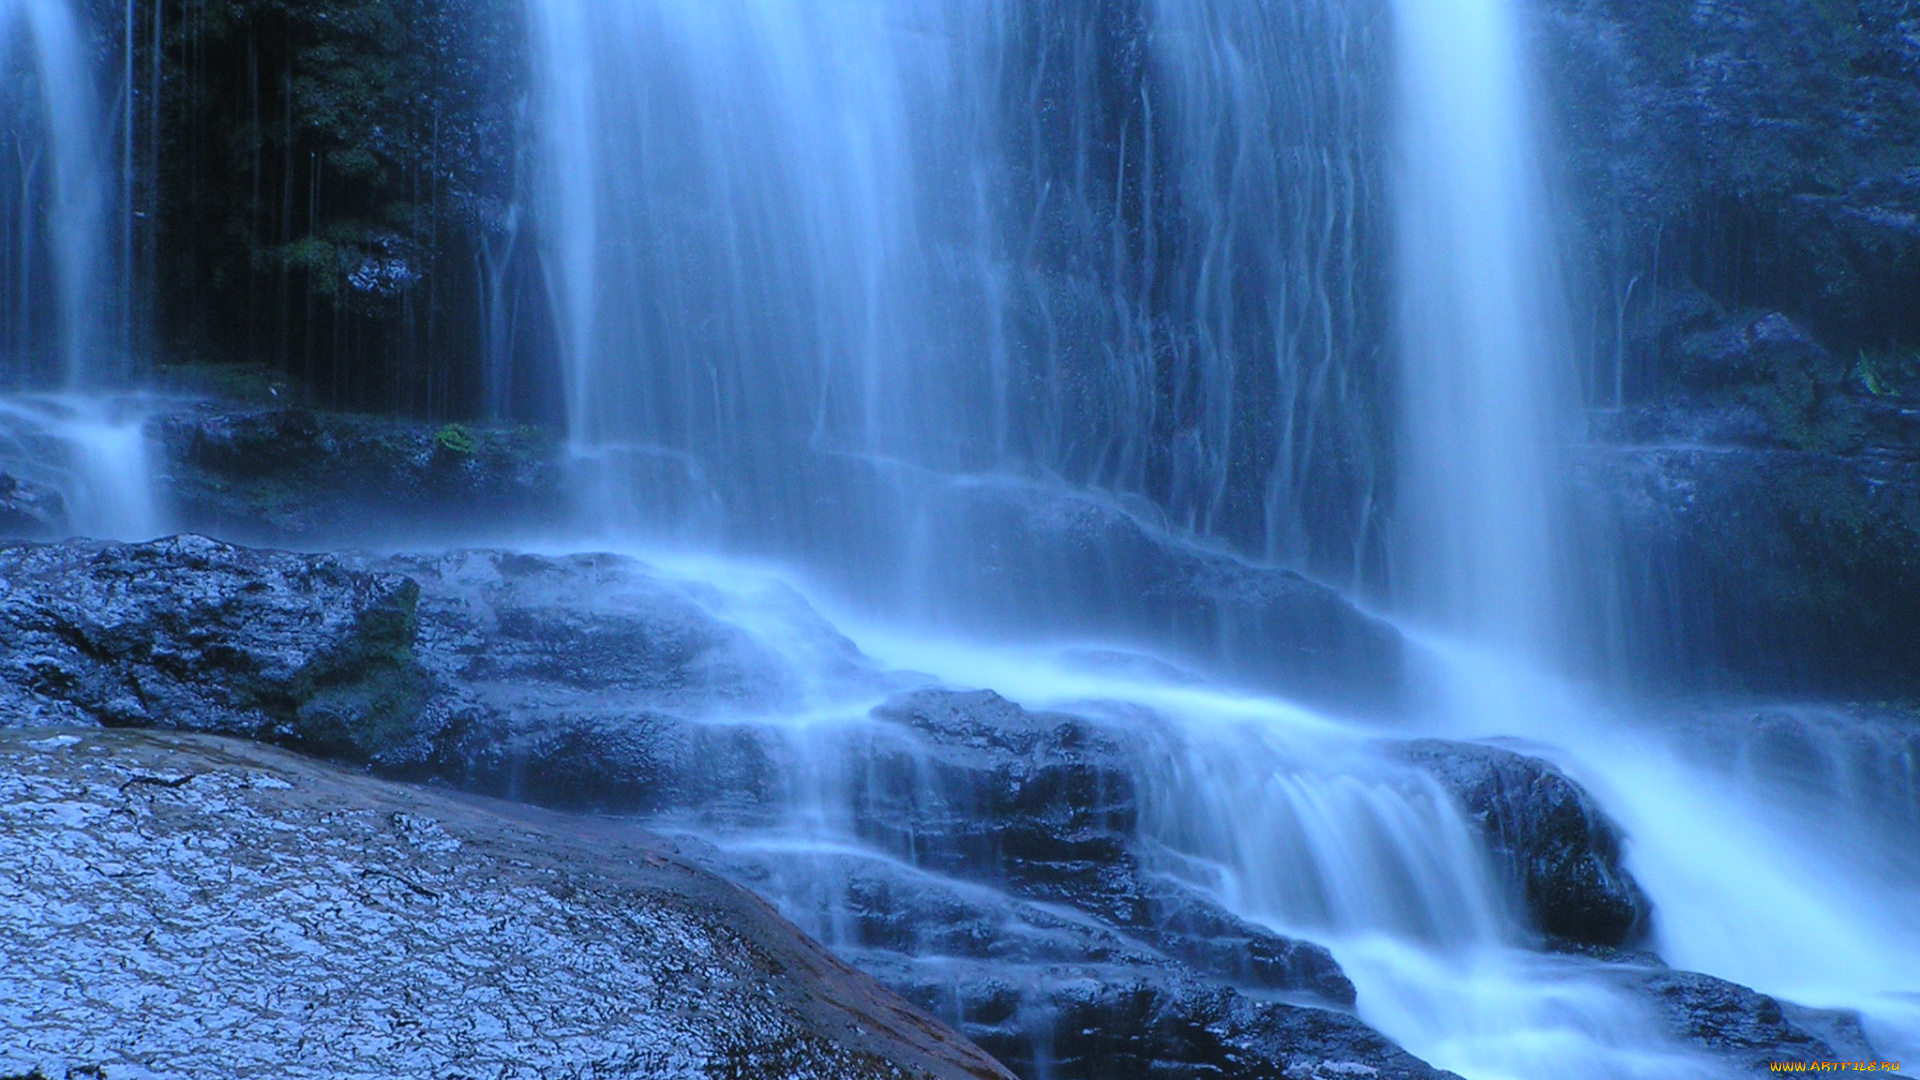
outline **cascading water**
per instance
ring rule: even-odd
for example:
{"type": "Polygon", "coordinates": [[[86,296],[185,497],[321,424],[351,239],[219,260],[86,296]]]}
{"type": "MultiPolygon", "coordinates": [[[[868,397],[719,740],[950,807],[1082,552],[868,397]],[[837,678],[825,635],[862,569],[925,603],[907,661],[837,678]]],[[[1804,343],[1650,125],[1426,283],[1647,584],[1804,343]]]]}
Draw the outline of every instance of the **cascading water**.
{"type": "Polygon", "coordinates": [[[116,270],[110,202],[116,184],[106,116],[99,103],[92,63],[93,44],[69,0],[7,0],[0,4],[0,63],[27,76],[7,79],[3,107],[11,120],[0,140],[16,168],[0,174],[0,337],[0,389],[35,392],[0,399],[0,472],[54,491],[63,514],[53,529],[116,539],[148,539],[162,530],[144,425],[150,404],[131,394],[131,364],[121,331],[130,291],[116,270]]]}
{"type": "Polygon", "coordinates": [[[110,164],[103,143],[106,130],[97,101],[84,33],[67,0],[10,0],[0,7],[0,45],[8,65],[28,65],[33,77],[8,83],[25,91],[6,105],[18,122],[8,129],[17,171],[5,187],[6,215],[4,287],[9,318],[3,332],[10,380],[56,385],[69,390],[92,386],[109,365],[113,341],[103,317],[114,304],[106,289],[110,164]]]}
{"type": "Polygon", "coordinates": [[[1374,12],[1367,4],[1146,6],[1150,30],[1130,45],[1126,19],[1069,5],[990,3],[640,3],[608,7],[540,0],[532,4],[544,137],[545,260],[559,327],[570,437],[596,515],[661,535],[806,561],[823,573],[839,558],[855,579],[886,578],[875,597],[950,591],[937,564],[982,551],[952,486],[1003,482],[1095,488],[1149,507],[1173,529],[1222,537],[1259,556],[1314,566],[1346,581],[1379,573],[1378,231],[1366,212],[1379,171],[1374,12]],[[931,514],[948,548],[916,555],[912,534],[931,514]]]}
{"type": "MultiPolygon", "coordinates": [[[[1651,1009],[1589,961],[1543,953],[1458,805],[1381,739],[1520,737],[1591,788],[1630,833],[1629,863],[1651,894],[1666,957],[1820,1005],[1860,1008],[1889,1052],[1920,1033],[1909,990],[1920,934],[1888,898],[1920,878],[1898,838],[1912,819],[1862,816],[1859,844],[1821,853],[1809,827],[1821,796],[1785,793],[1690,757],[1687,743],[1583,700],[1546,673],[1573,665],[1585,600],[1567,589],[1569,549],[1555,504],[1555,452],[1576,407],[1519,14],[1508,0],[1143,3],[1100,12],[1068,4],[532,0],[544,172],[540,230],[565,379],[567,419],[590,524],[616,536],[783,560],[849,606],[842,622],[879,661],[1089,715],[1153,747],[1142,826],[1177,876],[1245,917],[1330,946],[1359,987],[1358,1013],[1421,1056],[1471,1078],[1725,1075],[1663,1035],[1651,1009]],[[1382,583],[1426,654],[1422,701],[1389,728],[1317,716],[1273,699],[1058,664],[1040,647],[1140,583],[1121,554],[1037,538],[1037,512],[1080,499],[1171,545],[1215,543],[1369,589],[1382,583]],[[929,622],[1000,640],[995,648],[930,642],[929,622]],[[1829,949],[1858,981],[1810,977],[1829,949]],[[1831,874],[1824,890],[1794,884],[1796,864],[1831,874]],[[1798,926],[1804,950],[1766,944],[1798,926]]],[[[874,688],[866,682],[754,716],[717,717],[781,744],[781,814],[681,821],[721,847],[774,860],[759,884],[830,945],[863,947],[845,920],[847,859],[919,865],[914,844],[877,845],[858,808],[876,756],[913,757],[864,716],[874,688]]],[[[1913,771],[1885,768],[1848,806],[1916,799],[1913,771]]]]}

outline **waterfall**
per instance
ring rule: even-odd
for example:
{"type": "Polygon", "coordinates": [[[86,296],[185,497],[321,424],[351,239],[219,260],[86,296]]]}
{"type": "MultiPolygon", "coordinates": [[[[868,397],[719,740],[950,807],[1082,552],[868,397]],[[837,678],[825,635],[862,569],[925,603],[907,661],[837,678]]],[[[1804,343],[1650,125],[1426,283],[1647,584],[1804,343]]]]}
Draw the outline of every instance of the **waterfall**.
{"type": "Polygon", "coordinates": [[[860,535],[858,574],[913,578],[912,530],[943,483],[989,479],[1089,489],[1148,505],[1172,532],[1221,539],[1243,553],[1352,582],[1379,576],[1383,498],[1378,229],[1370,212],[1381,166],[1378,12],[1372,4],[1115,6],[862,0],[832,5],[532,0],[543,152],[544,260],[557,323],[569,435],[594,519],[742,551],[830,564],[860,535]]]}
{"type": "Polygon", "coordinates": [[[9,381],[51,382],[71,390],[91,386],[114,367],[110,357],[117,344],[103,317],[115,304],[107,284],[111,167],[89,59],[90,46],[68,0],[9,0],[0,7],[0,62],[19,63],[23,52],[35,78],[19,84],[39,99],[5,103],[23,121],[9,137],[15,169],[3,192],[8,204],[5,265],[0,274],[10,319],[4,333],[9,381]],[[43,373],[50,359],[53,378],[43,373]]]}
{"type": "MultiPolygon", "coordinates": [[[[122,274],[126,257],[114,258],[111,197],[117,182],[108,120],[96,90],[92,38],[70,0],[5,0],[0,3],[0,65],[23,68],[26,78],[8,78],[0,107],[12,121],[0,136],[0,219],[0,389],[29,391],[0,399],[0,472],[53,492],[63,517],[54,530],[117,539],[148,539],[163,530],[145,422],[152,405],[132,393],[125,335],[130,289],[122,274]]],[[[131,143],[117,165],[132,170],[131,143]]]]}
{"type": "Polygon", "coordinates": [[[1550,458],[1574,402],[1550,232],[1522,49],[1509,0],[1396,0],[1397,122],[1394,203],[1396,234],[1395,282],[1401,373],[1396,571],[1401,605],[1422,621],[1511,652],[1544,657],[1562,633],[1555,559],[1560,552],[1551,505],[1550,458]]]}
{"type": "MultiPolygon", "coordinates": [[[[1581,405],[1521,8],[1514,0],[1140,0],[1097,5],[1003,0],[626,0],[532,0],[541,163],[537,217],[582,510],[601,541],[769,561],[795,575],[883,665],[998,691],[1028,707],[1087,712],[1151,750],[1141,826],[1173,875],[1247,919],[1328,945],[1359,987],[1359,1015],[1419,1055],[1469,1077],[1715,1077],[1723,1070],[1665,1035],[1651,1008],[1586,959],[1543,953],[1459,805],[1390,750],[1392,739],[1517,737],[1583,783],[1626,825],[1628,867],[1645,878],[1666,955],[1825,1005],[1861,1008],[1889,1046],[1919,1030],[1895,973],[1920,936],[1883,897],[1916,874],[1892,827],[1865,813],[1858,848],[1820,854],[1809,843],[1820,800],[1756,787],[1662,730],[1669,717],[1605,706],[1569,688],[1588,602],[1573,589],[1556,458],[1581,405]],[[1366,600],[1401,624],[1429,678],[1395,726],[1319,715],[1293,703],[1178,676],[1090,676],[1049,649],[1124,610],[1160,623],[1147,647],[1209,667],[1179,645],[1218,630],[1126,606],[1149,587],[1137,550],[1149,546],[1300,569],[1366,600]],[[1758,935],[1810,927],[1799,964],[1830,947],[1867,979],[1853,991],[1762,958],[1758,935]],[[1836,874],[1828,896],[1788,886],[1800,859],[1836,874]]],[[[681,823],[722,848],[788,860],[766,880],[786,911],[835,946],[857,947],[827,856],[920,866],[860,830],[856,792],[886,738],[861,702],[728,719],[782,748],[779,820],[681,823]]],[[[1883,793],[1912,802],[1913,776],[1885,764],[1883,793]]]]}

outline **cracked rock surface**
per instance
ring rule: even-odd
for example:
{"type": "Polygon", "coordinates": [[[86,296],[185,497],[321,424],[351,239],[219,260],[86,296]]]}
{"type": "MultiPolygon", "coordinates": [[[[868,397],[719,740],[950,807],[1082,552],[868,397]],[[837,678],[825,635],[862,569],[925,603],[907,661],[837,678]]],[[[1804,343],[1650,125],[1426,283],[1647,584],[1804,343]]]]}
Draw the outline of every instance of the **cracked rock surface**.
{"type": "Polygon", "coordinates": [[[0,971],[0,1075],[168,1077],[324,1076],[790,1078],[1002,1078],[1009,1074],[968,1043],[827,954],[750,895],[672,856],[656,838],[621,823],[484,804],[355,776],[268,747],[179,733],[39,728],[0,731],[0,971]]]}

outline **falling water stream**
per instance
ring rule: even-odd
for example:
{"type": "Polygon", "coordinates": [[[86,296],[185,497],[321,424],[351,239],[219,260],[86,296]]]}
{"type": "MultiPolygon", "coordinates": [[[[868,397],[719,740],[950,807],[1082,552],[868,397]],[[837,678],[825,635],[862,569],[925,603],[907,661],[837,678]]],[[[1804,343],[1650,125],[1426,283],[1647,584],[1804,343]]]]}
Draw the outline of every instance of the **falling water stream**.
{"type": "MultiPolygon", "coordinates": [[[[1629,834],[1627,861],[1656,904],[1656,945],[1665,960],[1813,1005],[1859,1009],[1885,1057],[1920,1045],[1920,910],[1912,835],[1918,787],[1910,759],[1891,742],[1864,782],[1786,785],[1729,765],[1697,723],[1623,710],[1561,676],[1582,671],[1574,631],[1594,604],[1570,592],[1551,472],[1578,405],[1522,22],[1510,0],[1145,2],[1133,51],[1087,11],[1056,3],[763,0],[529,0],[539,66],[548,279],[561,332],[570,436],[587,517],[626,542],[706,553],[683,571],[732,589],[741,555],[789,566],[864,650],[889,666],[1099,718],[1157,746],[1144,827],[1172,871],[1245,916],[1330,947],[1357,986],[1359,1015],[1419,1056],[1470,1078],[1716,1077],[1722,1068],[1667,1040],[1650,1008],[1587,960],[1539,952],[1458,806],[1381,742],[1411,736],[1518,739],[1586,785],[1629,834]],[[1229,547],[1358,588],[1409,632],[1422,656],[1410,715],[1362,721],[1198,682],[1089,671],[1060,659],[1058,611],[1103,602],[1037,567],[1003,560],[1023,534],[982,526],[974,500],[1007,492],[1095,492],[1175,542],[1229,547]],[[1005,595],[941,569],[981,562],[1020,568],[1005,595]],[[1846,844],[1821,823],[1852,814],[1846,844]]],[[[707,834],[722,846],[882,859],[852,827],[848,777],[875,734],[863,690],[833,691],[828,679],[804,708],[753,719],[787,745],[793,805],[778,829],[707,834]]],[[[779,900],[830,944],[850,945],[804,870],[779,900]]]]}
{"type": "Polygon", "coordinates": [[[116,324],[131,292],[110,249],[114,228],[110,201],[116,183],[107,116],[95,88],[94,43],[71,0],[0,0],[0,73],[24,65],[28,78],[7,79],[0,103],[6,119],[0,150],[16,168],[0,170],[0,473],[53,493],[59,511],[52,532],[130,540],[153,538],[164,529],[146,425],[153,403],[132,391],[131,362],[116,324]]]}

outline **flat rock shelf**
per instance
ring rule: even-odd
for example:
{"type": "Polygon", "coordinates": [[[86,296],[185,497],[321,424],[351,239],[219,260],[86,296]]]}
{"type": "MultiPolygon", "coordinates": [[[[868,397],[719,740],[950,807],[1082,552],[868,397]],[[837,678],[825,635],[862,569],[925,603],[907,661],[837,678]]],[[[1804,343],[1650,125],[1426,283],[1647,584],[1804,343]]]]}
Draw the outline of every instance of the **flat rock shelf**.
{"type": "Polygon", "coordinates": [[[199,734],[42,728],[0,731],[0,1003],[0,1077],[236,1077],[270,1076],[599,1077],[986,1080],[1010,1075],[969,1043],[825,952],[748,893],[678,859],[656,837],[618,822],[495,805],[365,778],[268,747],[199,734]]]}

